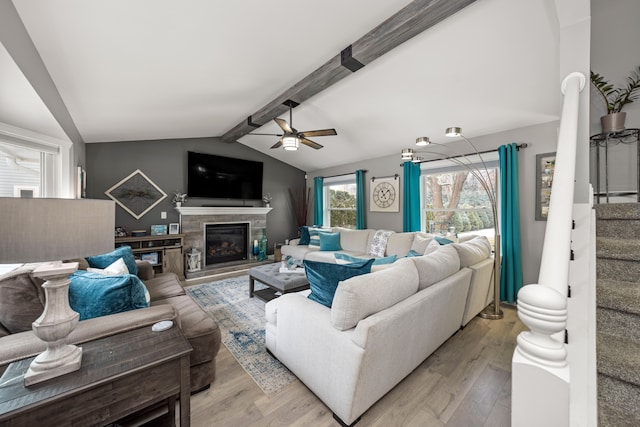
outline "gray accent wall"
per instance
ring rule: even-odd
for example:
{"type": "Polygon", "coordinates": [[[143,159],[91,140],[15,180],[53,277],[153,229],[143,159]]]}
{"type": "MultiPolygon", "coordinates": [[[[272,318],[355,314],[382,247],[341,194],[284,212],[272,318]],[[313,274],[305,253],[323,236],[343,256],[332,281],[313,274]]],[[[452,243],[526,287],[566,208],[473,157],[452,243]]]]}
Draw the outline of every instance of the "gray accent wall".
{"type": "MultiPolygon", "coordinates": [[[[527,143],[529,147],[519,152],[520,194],[520,212],[523,272],[524,284],[537,283],[546,222],[535,220],[535,193],[536,155],[556,151],[558,126],[560,122],[556,122],[522,128],[471,139],[479,151],[496,149],[501,145],[512,143],[527,143]]],[[[365,184],[366,224],[367,228],[402,231],[403,222],[402,209],[403,198],[401,189],[400,212],[390,213],[370,212],[368,204],[371,178],[400,174],[400,188],[402,189],[403,179],[400,152],[393,155],[311,172],[307,175],[309,186],[313,187],[313,178],[317,176],[328,176],[353,172],[358,169],[366,169],[365,184]]],[[[473,150],[463,141],[450,142],[451,149],[450,153],[468,153],[473,150]]],[[[414,141],[408,141],[407,148],[411,147],[414,141]]]]}
{"type": "MultiPolygon", "coordinates": [[[[637,53],[640,39],[640,26],[636,23],[640,13],[640,2],[636,0],[591,0],[591,69],[602,75],[617,87],[625,87],[628,75],[640,65],[640,57],[637,53]]],[[[609,169],[610,191],[637,191],[636,173],[637,144],[611,146],[609,153],[609,169]]],[[[592,135],[601,132],[600,117],[606,114],[606,109],[600,96],[590,83],[590,130],[592,135]]],[[[640,100],[624,106],[623,111],[627,113],[626,128],[640,128],[640,100]]],[[[596,179],[594,149],[592,149],[591,170],[591,180],[595,191],[596,179]]],[[[604,191],[604,150],[601,150],[601,191],[604,191]]]]}
{"type": "MultiPolygon", "coordinates": [[[[179,214],[173,208],[172,200],[174,191],[187,192],[187,152],[191,151],[263,162],[263,194],[270,193],[273,197],[271,204],[273,209],[267,216],[267,236],[269,244],[269,252],[272,253],[274,243],[280,243],[297,235],[295,220],[289,200],[288,188],[301,188],[305,185],[304,172],[238,143],[224,143],[218,138],[195,138],[189,139],[156,140],[127,142],[93,143],[86,145],[87,198],[106,199],[105,191],[136,170],[139,169],[169,196],[138,220],[120,207],[116,206],[116,225],[126,227],[127,231],[142,229],[149,231],[151,224],[166,224],[179,222],[179,214]],[[161,219],[161,212],[167,212],[167,219],[161,219]]],[[[202,206],[206,205],[225,206],[263,206],[262,201],[251,201],[189,198],[183,206],[202,206]]]]}

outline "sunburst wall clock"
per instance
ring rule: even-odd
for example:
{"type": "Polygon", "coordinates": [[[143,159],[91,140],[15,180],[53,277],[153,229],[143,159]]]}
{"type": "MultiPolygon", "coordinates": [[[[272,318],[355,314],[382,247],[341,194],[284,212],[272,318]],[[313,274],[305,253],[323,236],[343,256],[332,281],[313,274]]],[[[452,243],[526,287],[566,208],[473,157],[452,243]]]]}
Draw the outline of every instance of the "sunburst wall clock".
{"type": "Polygon", "coordinates": [[[105,194],[131,215],[137,219],[139,219],[164,199],[168,195],[140,170],[138,169],[106,191],[105,194]]]}
{"type": "Polygon", "coordinates": [[[399,176],[397,175],[393,177],[377,178],[372,178],[370,193],[370,211],[375,212],[399,212],[399,176]]]}

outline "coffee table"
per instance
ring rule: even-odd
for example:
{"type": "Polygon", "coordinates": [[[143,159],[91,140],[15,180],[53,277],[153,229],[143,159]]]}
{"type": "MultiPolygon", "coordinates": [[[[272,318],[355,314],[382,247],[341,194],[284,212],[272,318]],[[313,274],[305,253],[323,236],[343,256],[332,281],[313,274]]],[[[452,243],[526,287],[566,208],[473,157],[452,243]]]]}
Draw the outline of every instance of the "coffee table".
{"type": "Polygon", "coordinates": [[[310,288],[305,274],[301,273],[279,273],[280,263],[274,263],[257,266],[249,269],[249,298],[256,296],[265,301],[268,301],[277,297],[277,292],[282,294],[304,290],[310,288]],[[256,291],[254,289],[256,279],[269,288],[256,291]]]}
{"type": "Polygon", "coordinates": [[[167,331],[152,332],[151,326],[136,329],[82,344],[83,354],[81,369],[28,387],[24,386],[23,377],[33,358],[24,359],[10,364],[0,379],[7,384],[0,388],[0,425],[23,426],[49,425],[54,426],[103,426],[163,401],[167,403],[170,424],[174,424],[176,397],[180,396],[180,426],[188,426],[190,422],[190,369],[189,356],[192,349],[179,327],[175,325],[167,331]]]}

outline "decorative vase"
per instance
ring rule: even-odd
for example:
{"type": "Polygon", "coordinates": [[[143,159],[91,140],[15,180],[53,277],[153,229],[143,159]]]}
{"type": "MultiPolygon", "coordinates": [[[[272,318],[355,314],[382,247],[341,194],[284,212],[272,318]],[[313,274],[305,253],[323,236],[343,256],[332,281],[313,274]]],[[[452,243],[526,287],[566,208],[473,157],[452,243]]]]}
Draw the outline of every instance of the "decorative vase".
{"type": "Polygon", "coordinates": [[[271,207],[269,202],[267,202],[266,204],[265,202],[265,207],[268,208],[270,208],[271,207]]]}
{"type": "Polygon", "coordinates": [[[175,202],[175,207],[181,207],[182,203],[180,202],[175,202]]]}
{"type": "Polygon", "coordinates": [[[612,113],[601,117],[601,121],[602,133],[608,133],[621,131],[625,129],[626,112],[618,112],[616,113],[612,113]]]}
{"type": "Polygon", "coordinates": [[[259,250],[258,259],[259,261],[263,261],[267,259],[267,239],[266,234],[263,234],[259,242],[259,250]]]}

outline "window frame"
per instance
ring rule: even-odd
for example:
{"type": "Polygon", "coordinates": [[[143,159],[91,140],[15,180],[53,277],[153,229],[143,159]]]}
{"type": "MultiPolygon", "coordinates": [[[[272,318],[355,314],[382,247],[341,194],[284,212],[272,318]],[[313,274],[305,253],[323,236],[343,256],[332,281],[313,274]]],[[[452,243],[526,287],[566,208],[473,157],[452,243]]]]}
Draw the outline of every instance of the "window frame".
{"type": "Polygon", "coordinates": [[[64,140],[24,129],[4,123],[0,123],[0,143],[38,151],[41,153],[41,180],[40,197],[61,198],[77,198],[74,184],[75,180],[74,152],[74,144],[68,140],[64,140]]]}
{"type": "MultiPolygon", "coordinates": [[[[353,209],[349,208],[335,208],[333,209],[329,206],[330,202],[330,187],[340,185],[352,185],[356,186],[356,192],[357,188],[356,174],[352,173],[333,177],[323,178],[323,225],[327,227],[332,227],[331,220],[331,211],[351,211],[355,212],[357,217],[357,204],[354,204],[353,209]]],[[[354,221],[353,229],[356,229],[356,224],[354,221]]]]}

